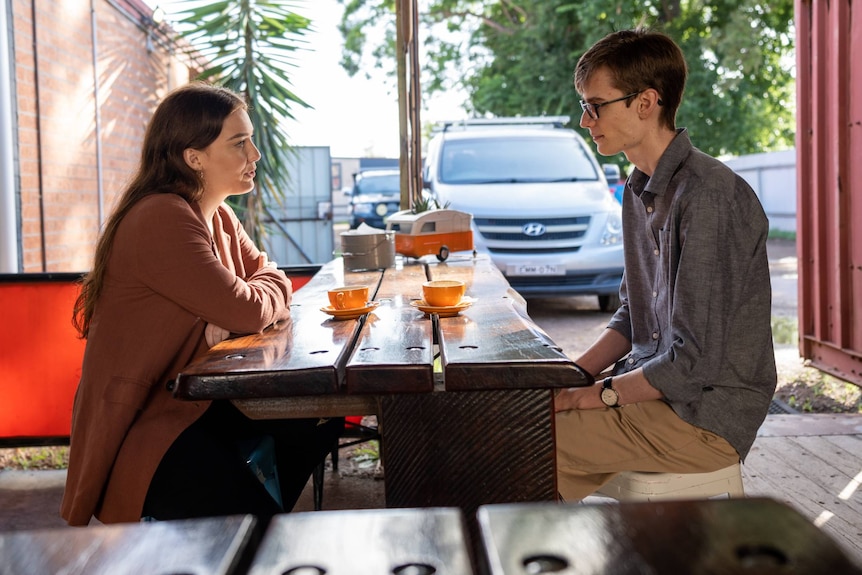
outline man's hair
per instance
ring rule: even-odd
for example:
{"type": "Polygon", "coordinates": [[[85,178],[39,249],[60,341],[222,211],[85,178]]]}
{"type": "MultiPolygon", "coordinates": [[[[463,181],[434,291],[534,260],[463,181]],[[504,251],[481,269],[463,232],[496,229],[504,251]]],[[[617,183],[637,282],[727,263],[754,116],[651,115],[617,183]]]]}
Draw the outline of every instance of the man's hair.
{"type": "Polygon", "coordinates": [[[574,74],[574,84],[579,93],[583,93],[584,85],[597,70],[604,68],[609,70],[614,87],[627,94],[653,88],[659,93],[661,109],[660,122],[670,129],[675,129],[675,117],[681,101],[685,86],[687,69],[684,57],[678,46],[668,35],[642,28],[614,32],[601,39],[585,52],[577,63],[574,74]]]}

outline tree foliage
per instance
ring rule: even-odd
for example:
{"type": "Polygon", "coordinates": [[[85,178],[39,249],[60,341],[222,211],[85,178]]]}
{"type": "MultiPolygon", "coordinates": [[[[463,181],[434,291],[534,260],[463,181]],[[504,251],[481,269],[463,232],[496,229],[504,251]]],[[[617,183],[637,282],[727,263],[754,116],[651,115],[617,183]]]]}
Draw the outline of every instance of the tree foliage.
{"type": "Polygon", "coordinates": [[[292,89],[290,74],[296,64],[294,57],[297,50],[304,49],[303,35],[310,29],[311,21],[293,11],[300,2],[287,0],[224,0],[213,2],[209,0],[180,0],[170,4],[172,24],[188,42],[196,60],[204,62],[200,79],[230,88],[244,95],[249,105],[249,115],[254,127],[255,141],[263,156],[257,164],[255,191],[229,200],[237,211],[251,237],[258,242],[267,232],[260,216],[273,204],[280,205],[284,196],[282,191],[289,187],[291,174],[284,169],[293,150],[283,129],[285,119],[293,119],[293,106],[309,107],[292,89]]]}
{"type": "MultiPolygon", "coordinates": [[[[687,59],[690,77],[676,124],[687,127],[696,146],[713,155],[753,153],[793,147],[795,133],[793,0],[760,1],[756,0],[644,0],[637,2],[617,0],[429,0],[420,2],[420,36],[424,53],[420,55],[424,64],[422,86],[426,95],[458,85],[466,89],[469,99],[464,108],[470,114],[499,116],[570,115],[576,123],[581,113],[571,76],[578,59],[591,44],[614,30],[645,26],[667,33],[679,43],[687,59]]],[[[375,38],[373,47],[364,31],[384,27],[394,32],[395,1],[389,0],[340,0],[346,5],[341,28],[345,41],[343,66],[350,74],[360,71],[363,60],[370,57],[377,67],[387,67],[386,59],[394,57],[394,44],[389,37],[375,38]]]]}

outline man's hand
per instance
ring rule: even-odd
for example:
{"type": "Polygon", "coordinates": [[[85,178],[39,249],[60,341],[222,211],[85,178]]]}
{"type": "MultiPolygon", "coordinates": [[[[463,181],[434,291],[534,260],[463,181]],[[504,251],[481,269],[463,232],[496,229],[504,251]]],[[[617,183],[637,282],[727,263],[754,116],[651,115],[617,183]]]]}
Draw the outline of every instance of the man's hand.
{"type": "Polygon", "coordinates": [[[600,393],[600,385],[592,385],[594,386],[569,388],[560,390],[555,396],[554,401],[554,411],[557,412],[579,409],[594,409],[607,407],[601,402],[600,393]]]}
{"type": "Polygon", "coordinates": [[[230,334],[230,331],[210,323],[205,327],[205,335],[208,346],[211,347],[229,338],[230,334]]]}

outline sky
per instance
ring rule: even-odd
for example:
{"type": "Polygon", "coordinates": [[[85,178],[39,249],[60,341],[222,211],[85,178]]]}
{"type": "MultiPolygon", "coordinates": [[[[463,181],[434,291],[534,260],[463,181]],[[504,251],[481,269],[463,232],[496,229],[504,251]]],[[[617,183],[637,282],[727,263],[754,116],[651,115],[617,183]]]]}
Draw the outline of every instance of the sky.
{"type": "MultiPolygon", "coordinates": [[[[291,72],[291,81],[294,93],[313,107],[309,109],[293,106],[294,121],[289,121],[285,127],[290,143],[295,146],[330,146],[330,157],[345,158],[374,157],[398,158],[399,154],[399,127],[396,78],[387,78],[383,71],[374,69],[370,57],[362,62],[363,69],[351,79],[340,65],[343,40],[337,27],[344,9],[336,0],[295,0],[296,12],[312,20],[312,30],[305,34],[308,50],[298,51],[297,68],[291,72]],[[373,79],[367,79],[365,67],[374,74],[373,79]]],[[[425,104],[427,108],[420,111],[420,119],[422,123],[461,119],[467,116],[461,105],[465,98],[463,93],[437,95],[425,104]]],[[[152,7],[170,5],[170,0],[143,0],[152,7]]]]}
{"type": "MultiPolygon", "coordinates": [[[[364,69],[351,79],[339,64],[343,41],[337,28],[344,7],[334,0],[305,0],[295,11],[310,18],[315,31],[306,35],[313,50],[303,54],[301,63],[292,76],[295,94],[313,106],[313,111],[295,107],[296,122],[290,122],[286,128],[292,145],[305,146],[329,146],[331,157],[399,157],[399,133],[397,88],[395,79],[386,79],[382,71],[372,70],[378,75],[370,80],[366,79],[364,69]]],[[[430,121],[448,120],[464,118],[466,114],[460,105],[464,97],[456,93],[435,97],[428,105],[428,109],[420,111],[420,121],[424,124],[430,121]]],[[[369,59],[362,64],[371,70],[372,63],[369,59]]]]}

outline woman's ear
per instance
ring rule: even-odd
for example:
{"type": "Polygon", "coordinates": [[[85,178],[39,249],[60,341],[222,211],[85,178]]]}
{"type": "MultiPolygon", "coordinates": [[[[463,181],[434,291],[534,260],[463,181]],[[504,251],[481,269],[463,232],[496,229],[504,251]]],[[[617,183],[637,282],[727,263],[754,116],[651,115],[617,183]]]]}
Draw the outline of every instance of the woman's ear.
{"type": "Polygon", "coordinates": [[[199,151],[191,148],[186,148],[183,152],[183,156],[184,160],[189,167],[193,170],[198,171],[202,170],[202,164],[201,164],[199,151]]]}

